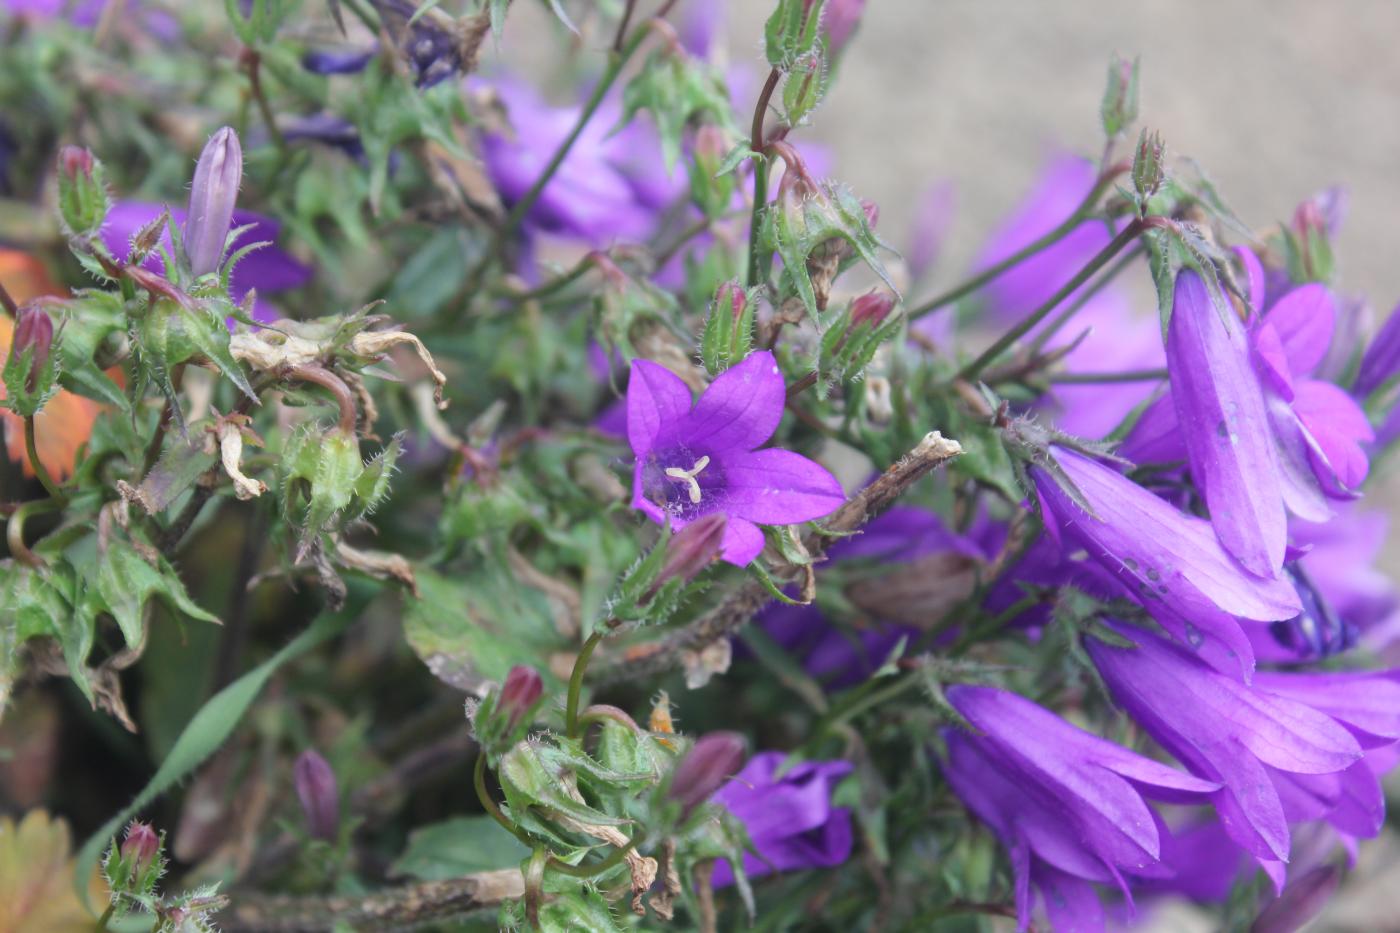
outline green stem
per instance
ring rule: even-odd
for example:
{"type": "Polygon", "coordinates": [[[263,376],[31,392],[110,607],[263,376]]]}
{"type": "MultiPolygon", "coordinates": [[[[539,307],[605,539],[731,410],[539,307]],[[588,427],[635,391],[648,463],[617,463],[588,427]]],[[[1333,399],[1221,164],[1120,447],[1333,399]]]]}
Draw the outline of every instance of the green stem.
{"type": "Polygon", "coordinates": [[[1049,322],[1028,345],[1032,354],[1038,353],[1063,326],[1071,318],[1130,265],[1145,253],[1145,249],[1140,245],[1125,254],[1111,267],[1093,283],[1062,312],[1049,322]]]}
{"type": "Polygon", "coordinates": [[[11,554],[21,563],[34,568],[41,568],[45,566],[43,559],[34,554],[24,543],[24,525],[30,515],[46,513],[61,508],[60,500],[50,499],[41,499],[24,503],[14,510],[9,516],[6,529],[6,541],[11,554]]]}
{"type": "Polygon", "coordinates": [[[474,785],[479,801],[488,814],[500,825],[528,847],[535,846],[535,841],[528,834],[505,816],[488,792],[485,781],[486,757],[484,751],[479,751],[474,771],[474,785]]]}
{"type": "Polygon", "coordinates": [[[543,191],[567,156],[629,60],[645,40],[650,30],[644,25],[637,29],[620,51],[611,54],[608,66],[585,105],[574,127],[559,147],[537,180],[510,212],[498,239],[502,244],[507,243],[516,231],[524,218],[537,202],[543,191]]]}
{"type": "Polygon", "coordinates": [[[583,680],[591,657],[604,634],[603,629],[598,629],[584,643],[576,660],[571,675],[568,690],[566,706],[566,736],[572,739],[578,737],[580,726],[578,711],[583,680]]]}
{"type": "Polygon", "coordinates": [[[116,905],[114,902],[110,904],[99,918],[96,925],[96,933],[105,933],[108,929],[108,924],[114,914],[116,905]]]}
{"type": "MultiPolygon", "coordinates": [[[[769,169],[765,151],[767,144],[764,137],[763,125],[771,98],[781,77],[781,72],[776,68],[772,68],[758,97],[752,121],[750,144],[751,149],[763,157],[755,161],[753,197],[749,234],[747,283],[750,288],[759,283],[761,262],[759,240],[762,216],[767,204],[767,190],[769,169]]],[[[766,279],[766,269],[762,276],[766,279]]]]}
{"type": "Polygon", "coordinates": [[[1157,368],[1153,369],[1098,373],[1061,373],[1050,376],[1050,382],[1060,384],[1106,384],[1156,381],[1168,378],[1167,369],[1157,368]]]}
{"type": "Polygon", "coordinates": [[[954,378],[972,382],[990,364],[1047,316],[1066,298],[1085,283],[1096,272],[1119,252],[1139,236],[1146,226],[1141,220],[1136,219],[1130,223],[1083,268],[1043,304],[1004,334],[973,361],[962,368],[954,378]]]}
{"type": "Polygon", "coordinates": [[[602,874],[621,863],[629,852],[635,847],[635,840],[629,840],[626,845],[616,849],[601,861],[591,864],[574,866],[552,857],[549,862],[549,869],[575,877],[586,878],[602,874]]]}
{"type": "Polygon", "coordinates": [[[33,416],[27,416],[24,420],[25,427],[24,431],[26,450],[31,467],[42,485],[51,498],[61,503],[66,502],[66,497],[59,486],[50,475],[38,455],[36,444],[34,420],[33,416]]]}
{"type": "Polygon", "coordinates": [[[957,286],[909,310],[906,316],[912,321],[956,302],[967,295],[981,288],[1032,256],[1052,246],[1079,227],[1091,214],[1098,201],[1120,172],[1111,168],[1100,175],[1099,180],[1080,204],[1061,224],[1024,247],[957,286]]]}

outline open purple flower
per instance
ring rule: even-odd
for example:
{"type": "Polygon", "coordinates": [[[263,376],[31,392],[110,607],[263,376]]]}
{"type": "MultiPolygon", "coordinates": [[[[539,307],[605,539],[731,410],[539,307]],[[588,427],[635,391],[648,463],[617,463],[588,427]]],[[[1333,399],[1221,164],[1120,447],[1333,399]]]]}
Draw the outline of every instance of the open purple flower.
{"type": "MultiPolygon", "coordinates": [[[[250,291],[256,290],[258,297],[253,316],[260,320],[271,320],[278,316],[276,310],[261,298],[267,294],[299,287],[310,279],[312,272],[310,268],[273,244],[255,250],[243,258],[234,268],[230,278],[230,296],[240,304],[250,291]]],[[[129,254],[131,237],[139,229],[156,218],[165,207],[159,203],[122,201],[114,204],[101,231],[104,243],[118,260],[124,261],[129,254]]],[[[279,221],[267,216],[249,211],[233,210],[233,227],[252,225],[230,245],[229,255],[248,245],[261,242],[275,243],[280,231],[279,221]]],[[[159,252],[153,252],[143,264],[145,268],[164,274],[164,264],[159,252]]],[[[171,222],[183,227],[187,218],[184,209],[171,208],[171,222]]],[[[168,251],[174,249],[167,231],[161,238],[161,245],[168,251]]]]}
{"type": "Polygon", "coordinates": [[[1025,698],[996,688],[959,685],[946,690],[947,699],[980,733],[945,730],[949,759],[944,772],[950,785],[971,811],[994,831],[1008,851],[1014,876],[1019,930],[1028,928],[1035,903],[1032,887],[1037,888],[1052,929],[1102,930],[1104,922],[1094,883],[1116,884],[1127,894],[1128,877],[1166,877],[1172,872],[1160,862],[1165,828],[1143,796],[1178,803],[1197,802],[1220,786],[1153,761],[1082,730],[1025,698]]]}
{"type": "MultiPolygon", "coordinates": [[[[1112,647],[1100,641],[1089,641],[1088,652],[1116,700],[1149,734],[1195,774],[1222,785],[1210,796],[1229,836],[1262,862],[1287,862],[1290,853],[1289,816],[1276,784],[1311,786],[1310,776],[1330,776],[1347,771],[1362,760],[1362,747],[1353,731],[1371,735],[1393,729],[1392,724],[1361,694],[1375,684],[1333,684],[1345,692],[1334,701],[1335,715],[1279,692],[1282,675],[1258,675],[1262,683],[1252,687],[1218,672],[1177,646],[1151,633],[1120,625],[1115,630],[1135,643],[1136,649],[1112,647]]],[[[1295,680],[1290,693],[1316,698],[1315,683],[1295,680]]],[[[1332,804],[1340,803],[1340,784],[1334,778],[1332,804]]],[[[1294,820],[1318,817],[1319,813],[1294,813],[1294,820]]]]}
{"type": "Polygon", "coordinates": [[[1265,410],[1263,394],[1251,364],[1249,341],[1243,325],[1231,309],[1218,309],[1199,274],[1184,268],[1177,277],[1166,346],[1173,398],[1193,477],[1205,498],[1214,528],[1226,550],[1253,574],[1263,577],[1275,575],[1282,566],[1286,537],[1286,522],[1276,454],[1265,410]]]}
{"type": "MultiPolygon", "coordinates": [[[[744,824],[757,855],[748,852],[744,857],[744,871],[750,878],[772,872],[834,867],[848,860],[853,846],[853,834],[849,810],[831,805],[831,795],[836,784],[853,769],[845,760],[801,762],[780,775],[778,770],[788,755],[772,750],[755,755],[746,766],[713,797],[713,801],[725,807],[744,824]]],[[[716,861],[712,882],[717,888],[733,883],[733,870],[727,860],[716,861]]]]}
{"type": "Polygon", "coordinates": [[[1030,469],[1049,533],[1059,538],[1065,553],[1081,547],[1125,595],[1139,602],[1179,642],[1192,648],[1212,666],[1248,677],[1255,663],[1250,641],[1240,627],[1240,621],[1269,622],[1292,618],[1302,609],[1296,592],[1284,578],[1261,579],[1248,574],[1225,552],[1208,522],[1186,514],[1107,466],[1067,449],[1054,446],[1050,454],[1093,511],[1090,515],[1043,468],[1030,469]]]}
{"type": "Polygon", "coordinates": [[[627,394],[627,434],[635,459],[632,505],[659,524],[668,520],[677,529],[706,514],[723,511],[728,518],[722,552],[723,560],[742,566],[753,560],[763,548],[764,538],[759,525],[782,525],[812,520],[829,514],[846,501],[840,485],[826,469],[799,454],[776,448],[755,450],[773,435],[784,410],[786,387],[771,352],[756,352],[717,377],[693,406],[690,390],[681,379],[663,367],[645,360],[632,361],[627,394]]]}

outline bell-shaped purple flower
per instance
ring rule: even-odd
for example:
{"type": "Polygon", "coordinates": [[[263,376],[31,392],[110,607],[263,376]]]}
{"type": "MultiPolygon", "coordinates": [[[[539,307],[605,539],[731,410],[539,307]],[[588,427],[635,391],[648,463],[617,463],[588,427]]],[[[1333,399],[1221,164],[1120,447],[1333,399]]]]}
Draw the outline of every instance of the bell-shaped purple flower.
{"type": "Polygon", "coordinates": [[[699,806],[708,800],[731,778],[740,770],[746,756],[746,742],[738,733],[720,731],[702,735],[676,764],[665,795],[682,806],[682,822],[699,806]]]}
{"type": "Polygon", "coordinates": [[[313,749],[307,749],[297,759],[294,765],[294,786],[307,821],[308,831],[313,838],[334,842],[339,830],[340,812],[340,800],[338,783],[334,772],[326,759],[313,749]]]}
{"type": "Polygon", "coordinates": [[[1364,355],[1353,386],[1354,393],[1360,397],[1366,397],[1400,374],[1400,306],[1397,306],[1372,340],[1364,355]]]}
{"type": "MultiPolygon", "coordinates": [[[[750,878],[772,872],[834,867],[847,861],[854,846],[850,810],[832,806],[831,796],[836,784],[853,769],[848,761],[804,761],[779,774],[787,753],[771,751],[758,754],[712,798],[743,822],[757,854],[749,853],[744,856],[744,871],[750,878]]],[[[712,881],[717,888],[733,882],[731,864],[723,860],[716,863],[712,881]]]]}
{"type": "MultiPolygon", "coordinates": [[[[1179,647],[1155,635],[1120,625],[1115,629],[1138,646],[1134,649],[1113,647],[1098,641],[1089,641],[1088,652],[1117,702],[1154,738],[1193,773],[1222,785],[1210,796],[1228,834],[1240,845],[1262,861],[1287,862],[1290,848],[1289,818],[1275,781],[1276,773],[1291,776],[1331,775],[1348,770],[1362,758],[1362,747],[1351,731],[1331,715],[1260,685],[1250,686],[1221,674],[1179,647]]],[[[1361,708],[1344,712],[1361,720],[1360,728],[1376,728],[1363,701],[1353,698],[1338,703],[1361,708]]]]}
{"type": "Polygon", "coordinates": [[[1251,572],[1262,577],[1272,576],[1281,568],[1286,540],[1286,524],[1278,466],[1259,383],[1250,361],[1249,341],[1243,325],[1231,310],[1217,308],[1199,274],[1184,268],[1177,277],[1166,346],[1173,398],[1194,481],[1204,495],[1215,530],[1226,550],[1251,572]]]}
{"type": "Polygon", "coordinates": [[[230,127],[223,127],[211,137],[199,157],[193,178],[186,220],[183,226],[183,242],[193,275],[198,276],[217,271],[221,263],[242,177],[242,150],[237,134],[230,127]]]}
{"type": "Polygon", "coordinates": [[[1037,888],[1052,929],[1101,929],[1104,921],[1093,883],[1116,884],[1127,894],[1129,877],[1163,877],[1171,873],[1160,861],[1165,828],[1144,797],[1179,803],[1196,802],[1220,786],[1165,766],[1082,730],[1025,698],[996,688],[959,685],[946,690],[947,699],[979,733],[945,730],[949,758],[945,771],[949,784],[971,811],[994,831],[1008,851],[1014,876],[1019,929],[1027,929],[1036,901],[1031,888],[1037,888]]]}
{"type": "Polygon", "coordinates": [[[839,483],[826,469],[797,453],[776,448],[755,450],[775,432],[785,407],[786,387],[771,352],[756,352],[718,376],[694,404],[687,384],[664,367],[644,360],[633,361],[627,391],[627,434],[635,459],[632,505],[660,525],[668,519],[678,529],[705,515],[723,511],[727,518],[722,550],[722,559],[741,566],[753,560],[765,545],[759,525],[793,524],[826,516],[846,501],[839,483]]]}
{"type": "Polygon", "coordinates": [[[1068,449],[1053,446],[1049,453],[1092,511],[1087,513],[1047,471],[1037,466],[1030,470],[1049,532],[1060,537],[1065,553],[1082,547],[1124,594],[1140,603],[1173,637],[1222,670],[1249,677],[1254,665],[1253,650],[1239,622],[1269,622],[1291,618],[1302,609],[1296,592],[1284,578],[1261,579],[1246,572],[1225,552],[1208,522],[1186,514],[1107,466],[1068,449]]]}

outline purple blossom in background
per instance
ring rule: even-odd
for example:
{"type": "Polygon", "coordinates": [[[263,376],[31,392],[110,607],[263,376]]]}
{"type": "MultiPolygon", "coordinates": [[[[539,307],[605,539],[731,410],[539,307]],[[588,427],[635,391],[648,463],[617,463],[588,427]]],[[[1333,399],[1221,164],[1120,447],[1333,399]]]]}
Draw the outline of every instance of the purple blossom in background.
{"type": "Polygon", "coordinates": [[[1373,339],[1363,356],[1352,391],[1360,398],[1368,396],[1400,374],[1400,306],[1396,306],[1373,339]]]}
{"type": "MultiPolygon", "coordinates": [[[[853,849],[853,833],[849,809],[831,806],[832,790],[854,767],[843,760],[802,762],[778,775],[787,753],[772,751],[759,753],[712,798],[744,824],[757,855],[747,852],[744,857],[744,871],[750,878],[772,872],[834,867],[847,861],[853,849]]],[[[727,860],[716,861],[712,881],[716,888],[733,884],[733,869],[727,860]]]]}
{"type": "Polygon", "coordinates": [[[301,62],[303,68],[317,74],[327,75],[350,74],[357,73],[363,70],[379,51],[378,43],[365,48],[310,49],[303,54],[301,62]]]}
{"type": "Polygon", "coordinates": [[[723,560],[742,566],[755,559],[765,544],[759,525],[791,524],[823,517],[842,505],[846,499],[838,482],[826,469],[799,454],[776,448],[755,450],[770,438],[782,417],[787,393],[783,378],[771,352],[756,352],[718,376],[695,403],[685,382],[665,368],[645,360],[632,361],[627,394],[627,434],[635,459],[632,505],[660,525],[668,519],[675,530],[706,514],[723,511],[728,517],[722,552],[723,560]]]}
{"type": "Polygon", "coordinates": [[[980,732],[976,735],[949,729],[944,732],[949,754],[944,774],[953,790],[975,815],[994,831],[1008,851],[1014,876],[1019,931],[1028,929],[1035,906],[1035,888],[1052,929],[1097,930],[1105,926],[1094,884],[1116,884],[1128,895],[1128,878],[1159,878],[1171,875],[1160,859],[1166,829],[1143,796],[1178,803],[1198,802],[1220,786],[1162,765],[1082,730],[1023,697],[995,688],[958,685],[946,690],[947,700],[980,732]]]}
{"type": "MultiPolygon", "coordinates": [[[[686,183],[682,173],[667,173],[662,165],[659,142],[649,124],[634,120],[614,135],[611,131],[622,115],[616,100],[610,98],[603,103],[527,215],[527,225],[536,230],[579,239],[601,247],[617,239],[644,240],[656,227],[659,210],[683,194],[686,183]]],[[[492,181],[507,206],[514,204],[532,187],[579,118],[580,107],[551,107],[528,85],[503,78],[491,85],[505,106],[511,129],[507,132],[486,132],[482,140],[482,155],[492,181]]]]}
{"type": "MultiPolygon", "coordinates": [[[[1330,709],[1319,709],[1268,687],[1291,675],[1258,675],[1252,688],[1214,670],[1189,653],[1155,635],[1118,624],[1115,629],[1137,645],[1136,649],[1118,648],[1090,640],[1088,652],[1117,702],[1154,738],[1194,774],[1222,785],[1210,796],[1229,836],[1263,863],[1289,861],[1289,821],[1318,818],[1329,811],[1289,814],[1278,786],[1316,789],[1333,809],[1347,804],[1340,795],[1343,782],[1352,791],[1365,782],[1353,768],[1364,756],[1355,732],[1392,728],[1372,721],[1380,717],[1360,695],[1374,687],[1374,682],[1334,680],[1330,685],[1340,693],[1330,709]],[[1331,780],[1317,781],[1313,776],[1331,776],[1331,780]],[[1336,775],[1348,771],[1345,783],[1336,775]]],[[[1316,683],[1295,682],[1294,694],[1310,690],[1316,683]]]]}
{"type": "MultiPolygon", "coordinates": [[[[262,299],[264,295],[298,287],[308,282],[313,272],[310,268],[273,244],[253,251],[236,265],[230,277],[230,296],[240,304],[250,291],[257,290],[258,298],[254,308],[254,317],[265,322],[279,316],[275,308],[262,299]]],[[[158,216],[165,206],[150,202],[121,201],[114,204],[101,231],[104,243],[118,260],[124,261],[130,252],[130,239],[135,232],[158,216]]],[[[249,244],[261,242],[275,243],[280,231],[280,223],[272,218],[249,211],[234,210],[232,225],[236,227],[252,224],[252,228],[239,235],[230,247],[230,254],[249,244]]],[[[164,261],[156,251],[142,265],[152,271],[164,273],[164,261]]],[[[187,215],[180,209],[170,209],[171,222],[183,226],[187,215]]],[[[167,231],[162,237],[161,244],[168,252],[174,249],[167,231]]]]}
{"type": "MultiPolygon", "coordinates": [[[[931,186],[917,196],[915,214],[910,226],[907,244],[904,254],[912,279],[921,279],[933,266],[941,255],[954,217],[956,204],[956,189],[952,182],[946,181],[931,186]]],[[[951,315],[939,314],[933,320],[950,318],[951,315]]]]}
{"type": "Polygon", "coordinates": [[[1183,268],[1176,281],[1166,347],[1174,403],[1194,481],[1205,497],[1213,526],[1225,549],[1252,573],[1263,578],[1276,574],[1282,565],[1286,536],[1286,523],[1277,460],[1265,413],[1263,394],[1252,367],[1246,330],[1230,308],[1218,308],[1198,273],[1183,268]]]}
{"type": "Polygon", "coordinates": [[[12,15],[28,17],[41,20],[63,18],[75,26],[82,28],[90,28],[95,26],[108,0],[4,0],[0,7],[12,15]]]}
{"type": "MultiPolygon", "coordinates": [[[[1063,359],[1064,372],[1079,375],[1087,375],[1163,368],[1166,358],[1156,322],[1134,312],[1127,297],[1111,289],[1107,289],[1091,299],[1077,312],[1064,332],[1051,343],[1052,347],[1079,341],[1063,359]]],[[[1134,410],[1156,392],[1160,383],[1144,380],[1113,385],[1110,389],[1101,384],[1056,384],[1053,390],[1058,409],[1053,420],[1058,428],[1072,435],[1095,439],[1105,437],[1134,410]]]]}
{"type": "Polygon", "coordinates": [[[1107,574],[1123,594],[1139,602],[1171,635],[1220,670],[1248,677],[1254,666],[1253,650],[1239,623],[1276,621],[1295,617],[1302,608],[1294,589],[1284,578],[1262,579],[1249,575],[1223,549],[1208,522],[1186,514],[1107,466],[1067,449],[1056,446],[1049,452],[1094,512],[1086,513],[1046,470],[1035,466],[1030,470],[1048,529],[1066,554],[1081,547],[1107,574]]]}

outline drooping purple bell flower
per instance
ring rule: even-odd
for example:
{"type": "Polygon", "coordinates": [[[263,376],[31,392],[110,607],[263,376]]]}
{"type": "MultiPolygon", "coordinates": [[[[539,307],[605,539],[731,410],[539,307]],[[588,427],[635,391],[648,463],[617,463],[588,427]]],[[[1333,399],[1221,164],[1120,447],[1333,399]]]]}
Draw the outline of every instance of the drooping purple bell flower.
{"type": "Polygon", "coordinates": [[[695,403],[685,382],[662,366],[641,359],[632,362],[627,393],[627,433],[635,459],[632,505],[660,525],[668,519],[676,530],[704,515],[722,511],[727,517],[722,554],[725,561],[742,566],[753,560],[765,545],[760,525],[784,525],[812,520],[829,514],[846,501],[839,483],[826,469],[797,453],[777,448],[755,450],[772,436],[783,414],[787,389],[772,353],[761,350],[720,374],[695,403]]]}
{"type": "MultiPolygon", "coordinates": [[[[744,856],[744,871],[750,878],[772,872],[834,867],[847,861],[854,846],[850,810],[832,806],[831,797],[836,784],[853,770],[849,761],[801,761],[779,776],[779,768],[788,756],[784,752],[769,751],[758,754],[712,798],[743,822],[757,854],[749,853],[744,856]]],[[[717,861],[711,882],[718,888],[733,883],[733,869],[726,860],[717,861]]]]}
{"type": "Polygon", "coordinates": [[[237,134],[228,126],[217,131],[206,144],[197,162],[193,178],[186,219],[182,225],[182,238],[192,274],[198,277],[218,270],[221,264],[242,177],[242,150],[237,134]]]}
{"type": "Polygon", "coordinates": [[[968,808],[994,831],[1008,851],[1014,878],[1019,931],[1028,929],[1038,896],[1052,929],[1097,930],[1105,926],[1094,884],[1116,884],[1129,896],[1128,879],[1169,876],[1171,871],[1160,860],[1166,828],[1144,797],[1179,803],[1198,802],[1220,785],[1168,767],[1079,729],[1039,705],[1008,691],[987,687],[959,685],[946,690],[947,699],[978,731],[977,735],[949,729],[944,732],[949,758],[944,772],[951,787],[968,808]]]}
{"type": "MultiPolygon", "coordinates": [[[[1287,862],[1290,853],[1289,819],[1274,776],[1336,775],[1359,763],[1364,753],[1354,733],[1334,716],[1265,687],[1285,675],[1255,675],[1265,682],[1250,686],[1218,672],[1178,646],[1145,631],[1118,624],[1114,630],[1137,645],[1134,649],[1114,647],[1091,640],[1086,649],[1117,702],[1155,739],[1194,774],[1222,785],[1210,796],[1230,837],[1262,862],[1287,862]]],[[[1357,728],[1380,728],[1370,722],[1364,702],[1349,696],[1338,705],[1350,707],[1337,715],[1361,720],[1357,728]]]]}
{"type": "Polygon", "coordinates": [[[1270,622],[1291,618],[1302,609],[1297,594],[1287,580],[1258,578],[1243,570],[1222,547],[1209,523],[1182,512],[1109,467],[1066,448],[1053,447],[1049,450],[1061,470],[1094,512],[1086,512],[1047,471],[1037,466],[1030,469],[1049,532],[1063,542],[1064,553],[1082,547],[1126,596],[1140,603],[1173,637],[1219,669],[1248,678],[1255,664],[1250,640],[1241,629],[1241,622],[1270,622]]]}

